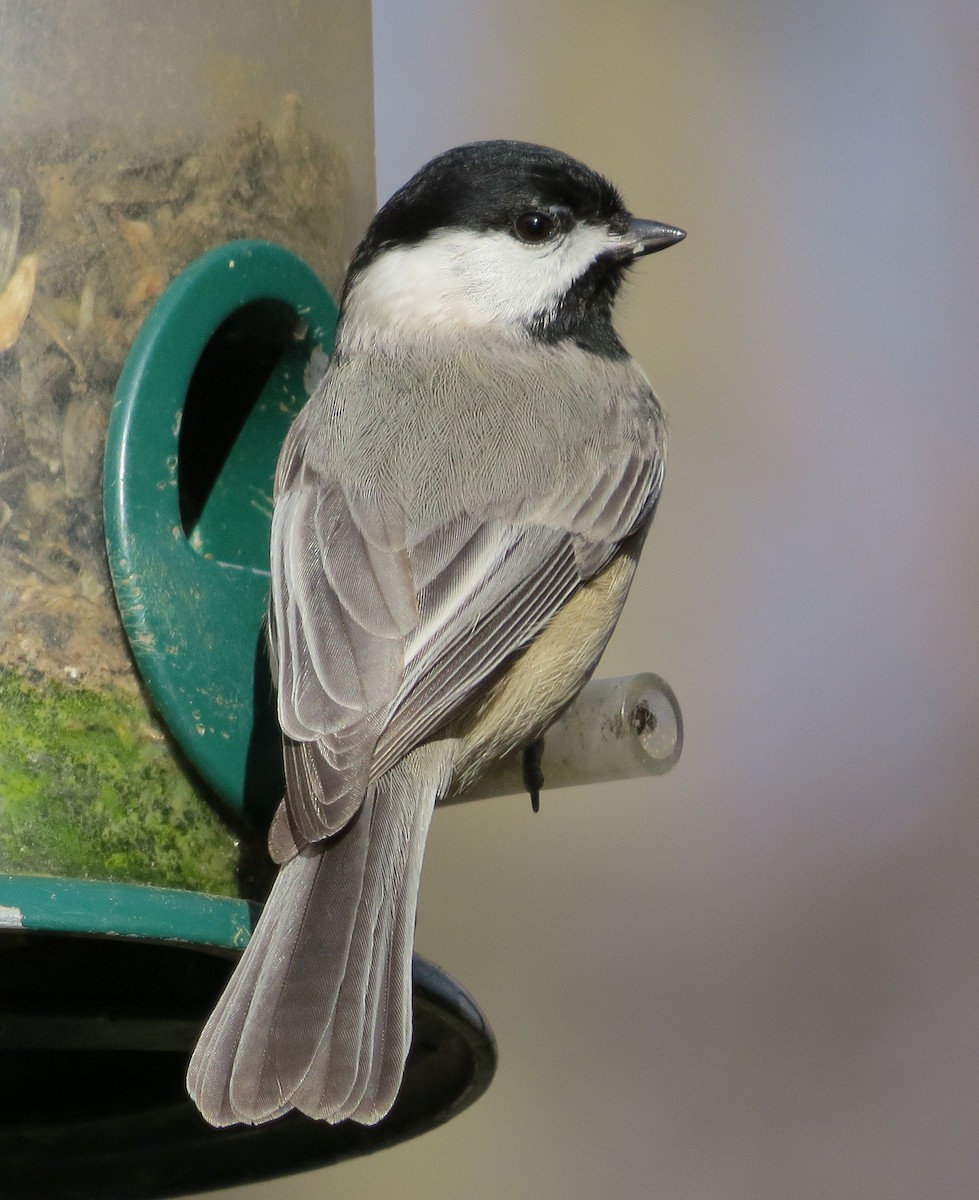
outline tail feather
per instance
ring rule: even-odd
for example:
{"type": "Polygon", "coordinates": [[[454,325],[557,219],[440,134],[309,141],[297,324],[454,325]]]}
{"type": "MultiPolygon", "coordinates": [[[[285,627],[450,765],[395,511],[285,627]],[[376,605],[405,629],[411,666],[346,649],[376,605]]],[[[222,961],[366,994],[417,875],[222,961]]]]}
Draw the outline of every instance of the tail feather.
{"type": "Polygon", "coordinates": [[[253,936],[198,1042],[188,1072],[188,1090],[207,1120],[214,1125],[265,1122],[293,1108],[331,1123],[350,1118],[369,1125],[389,1112],[399,1090],[411,1037],[411,964],[417,894],[425,843],[435,800],[447,788],[451,755],[444,743],[419,748],[370,787],[360,812],[343,834],[298,855],[283,865],[253,936]]]}
{"type": "Polygon", "coordinates": [[[349,1117],[364,1123],[375,1123],[391,1108],[398,1091],[411,1039],[411,961],[417,894],[423,853],[436,794],[445,789],[440,774],[424,771],[423,795],[419,795],[417,751],[405,765],[384,776],[384,795],[374,800],[369,838],[371,847],[387,847],[387,853],[369,855],[365,864],[364,885],[348,961],[337,1005],[337,1017],[324,1032],[304,1079],[292,1098],[294,1106],[311,1115],[333,1112],[332,1121],[349,1117]]]}

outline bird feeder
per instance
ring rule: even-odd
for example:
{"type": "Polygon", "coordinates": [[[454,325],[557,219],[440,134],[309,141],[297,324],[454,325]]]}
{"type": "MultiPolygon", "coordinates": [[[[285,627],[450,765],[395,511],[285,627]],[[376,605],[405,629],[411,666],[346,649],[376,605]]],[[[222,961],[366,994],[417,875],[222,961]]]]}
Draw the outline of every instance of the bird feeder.
{"type": "Polygon", "coordinates": [[[251,0],[128,4],[112,0],[53,6],[6,0],[0,13],[0,564],[0,1000],[0,1158],[4,1197],[164,1197],[268,1177],[371,1151],[440,1124],[485,1089],[494,1068],[493,1039],[473,1002],[447,976],[418,959],[415,968],[415,1041],[403,1096],[382,1127],[327,1126],[295,1116],[258,1129],[211,1130],[186,1098],[182,1077],[196,1035],[254,924],[265,885],[261,832],[280,790],[260,631],[265,600],[271,477],[280,438],[305,397],[303,373],[313,347],[329,350],[344,263],[374,208],[370,10],[365,0],[271,6],[251,0]]]}
{"type": "MultiPolygon", "coordinates": [[[[413,1044],[399,1101],[379,1126],[326,1125],[295,1114],[258,1128],[211,1129],[186,1097],[183,1079],[189,1052],[253,927],[270,878],[264,835],[283,783],[262,626],[267,594],[272,477],[280,443],[332,341],[343,265],[374,209],[370,11],[362,0],[298,0],[289,6],[168,0],[148,7],[106,0],[57,7],[7,0],[0,13],[0,563],[0,1009],[0,1168],[4,1197],[61,1200],[164,1198],[307,1169],[388,1146],[444,1122],[483,1093],[495,1070],[494,1038],[473,1000],[441,970],[415,957],[413,1044]],[[106,69],[107,46],[126,44],[106,69]]],[[[657,676],[594,683],[545,740],[543,767],[550,785],[668,770],[681,751],[679,707],[657,676]]],[[[519,763],[503,763],[486,793],[519,788],[519,763]]]]}

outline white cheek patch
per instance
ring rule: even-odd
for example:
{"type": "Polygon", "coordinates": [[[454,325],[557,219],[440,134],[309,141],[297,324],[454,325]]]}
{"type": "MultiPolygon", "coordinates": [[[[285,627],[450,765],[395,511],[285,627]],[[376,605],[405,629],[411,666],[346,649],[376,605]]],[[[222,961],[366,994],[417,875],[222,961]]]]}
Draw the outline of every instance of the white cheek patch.
{"type": "Polygon", "coordinates": [[[410,246],[395,247],[385,251],[358,277],[347,297],[343,341],[352,350],[351,340],[373,339],[387,331],[398,337],[413,330],[433,332],[438,326],[472,328],[498,326],[522,329],[539,314],[553,311],[567,291],[601,253],[618,245],[606,228],[579,224],[563,237],[541,245],[528,245],[501,231],[444,230],[410,246]]]}

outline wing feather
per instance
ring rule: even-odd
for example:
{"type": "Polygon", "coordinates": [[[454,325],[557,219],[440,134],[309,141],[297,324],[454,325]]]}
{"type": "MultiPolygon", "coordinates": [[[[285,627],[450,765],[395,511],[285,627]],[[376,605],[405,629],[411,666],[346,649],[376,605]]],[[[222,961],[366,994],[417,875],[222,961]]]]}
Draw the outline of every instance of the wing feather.
{"type": "MultiPolygon", "coordinates": [[[[607,564],[619,544],[650,516],[662,476],[661,429],[653,426],[640,437],[624,418],[608,419],[616,453],[581,442],[577,457],[546,448],[546,477],[526,488],[532,457],[521,442],[520,487],[511,488],[503,461],[491,504],[473,502],[470,482],[457,489],[463,498],[458,507],[433,510],[431,489],[412,492],[418,480],[431,482],[435,464],[449,475],[444,492],[461,469],[446,438],[431,446],[407,431],[401,447],[391,441],[390,417],[374,396],[358,399],[348,380],[345,396],[349,408],[383,415],[376,439],[376,462],[333,463],[340,450],[332,432],[315,451],[307,431],[316,396],[290,431],[280,464],[272,540],[273,602],[269,629],[279,670],[279,716],[286,737],[287,811],[274,837],[277,854],[335,833],[356,813],[369,784],[452,719],[516,653],[533,641],[578,588],[607,564]],[[399,453],[398,483],[380,477],[399,453]],[[419,461],[405,458],[413,447],[419,461]]],[[[358,426],[357,453],[372,442],[370,432],[358,426]]],[[[397,414],[406,419],[425,402],[416,397],[397,414]]],[[[628,376],[631,387],[648,389],[642,377],[628,376]]],[[[540,438],[554,436],[541,425],[540,438]]],[[[504,412],[500,427],[509,435],[504,412]]]]}

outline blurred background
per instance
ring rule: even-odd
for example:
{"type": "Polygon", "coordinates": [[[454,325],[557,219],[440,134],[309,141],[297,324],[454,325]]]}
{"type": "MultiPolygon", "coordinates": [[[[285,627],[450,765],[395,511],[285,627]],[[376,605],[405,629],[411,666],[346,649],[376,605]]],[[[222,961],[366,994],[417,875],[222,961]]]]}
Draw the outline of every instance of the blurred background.
{"type": "Polygon", "coordinates": [[[979,740],[977,735],[979,555],[979,140],[979,10],[971,0],[739,0],[483,0],[374,0],[379,200],[440,149],[475,138],[507,136],[555,144],[611,176],[636,213],[686,227],[687,242],[638,265],[619,311],[623,339],[649,373],[671,418],[672,446],[664,497],[629,604],[599,674],[659,670],[678,692],[687,722],[685,754],[673,775],[647,782],[546,794],[538,818],[525,798],[462,806],[437,815],[427,855],[417,945],[475,993],[500,1039],[500,1071],[488,1094],[463,1116],[417,1142],[323,1172],[225,1193],[235,1200],[368,1197],[713,1200],[969,1198],[979,1193],[979,740]]]}

